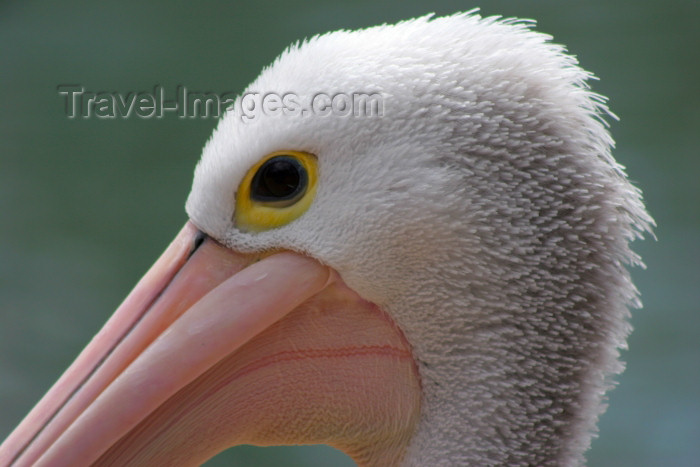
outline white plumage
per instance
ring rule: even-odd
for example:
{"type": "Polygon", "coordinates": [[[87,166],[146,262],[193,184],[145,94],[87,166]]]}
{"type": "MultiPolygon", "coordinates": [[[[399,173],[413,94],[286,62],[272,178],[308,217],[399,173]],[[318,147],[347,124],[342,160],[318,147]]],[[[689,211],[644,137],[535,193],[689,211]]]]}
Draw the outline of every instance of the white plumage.
{"type": "Polygon", "coordinates": [[[629,331],[627,306],[639,304],[624,263],[639,263],[626,244],[652,224],[639,195],[611,155],[612,140],[603,120],[609,113],[602,97],[588,90],[590,74],[579,68],[575,59],[525,22],[486,18],[470,13],[438,18],[428,16],[389,26],[321,35],[287,49],[245,92],[298,94],[380,92],[384,103],[383,117],[262,117],[246,123],[235,112],[225,117],[206,146],[187,205],[188,214],[198,226],[231,248],[248,251],[281,247],[303,252],[333,267],[357,293],[387,309],[412,343],[422,380],[425,406],[405,461],[406,465],[570,465],[582,463],[611,377],[622,369],[617,357],[629,331]],[[232,225],[234,194],[246,170],[263,155],[281,149],[303,150],[318,155],[320,171],[319,191],[309,212],[287,226],[260,233],[241,232],[232,225]]]}

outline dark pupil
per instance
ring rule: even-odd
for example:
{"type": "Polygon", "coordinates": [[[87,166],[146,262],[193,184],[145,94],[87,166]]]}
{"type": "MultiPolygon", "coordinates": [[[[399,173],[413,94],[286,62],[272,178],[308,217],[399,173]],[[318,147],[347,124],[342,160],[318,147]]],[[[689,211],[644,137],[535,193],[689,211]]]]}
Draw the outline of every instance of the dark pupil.
{"type": "Polygon", "coordinates": [[[253,199],[264,201],[270,201],[287,200],[294,197],[302,190],[305,183],[305,171],[298,161],[290,157],[284,156],[279,156],[266,161],[253,178],[251,194],[253,199]]]}

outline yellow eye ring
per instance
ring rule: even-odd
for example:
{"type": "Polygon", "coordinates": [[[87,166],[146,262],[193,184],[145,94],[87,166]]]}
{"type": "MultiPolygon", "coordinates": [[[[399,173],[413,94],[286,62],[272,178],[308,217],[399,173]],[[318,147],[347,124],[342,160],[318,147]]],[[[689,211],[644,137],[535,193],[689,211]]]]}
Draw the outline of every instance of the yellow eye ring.
{"type": "Polygon", "coordinates": [[[243,231],[257,232],[283,226],[296,219],[309,209],[315,195],[318,176],[316,157],[310,153],[295,151],[279,151],[266,155],[248,171],[240,184],[236,193],[236,205],[234,215],[235,226],[243,231]]]}

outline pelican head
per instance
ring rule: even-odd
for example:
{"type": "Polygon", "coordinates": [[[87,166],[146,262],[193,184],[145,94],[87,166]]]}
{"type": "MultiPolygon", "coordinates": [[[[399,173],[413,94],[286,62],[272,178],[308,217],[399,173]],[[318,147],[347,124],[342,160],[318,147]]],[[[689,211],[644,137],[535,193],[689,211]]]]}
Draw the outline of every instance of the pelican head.
{"type": "Polygon", "coordinates": [[[222,120],[205,147],[186,206],[190,222],[104,328],[0,450],[1,465],[187,465],[199,463],[233,444],[329,444],[346,452],[361,465],[577,465],[582,463],[613,376],[622,370],[617,354],[630,331],[628,308],[639,303],[625,265],[640,263],[627,244],[652,225],[639,194],[611,155],[612,141],[603,119],[609,114],[602,97],[588,90],[589,75],[560,47],[522,21],[482,18],[473,12],[438,18],[428,16],[392,25],[324,34],[290,47],[250,85],[222,120]],[[306,105],[319,95],[328,97],[322,112],[306,105]],[[364,108],[350,108],[353,96],[362,96],[364,108]]]}

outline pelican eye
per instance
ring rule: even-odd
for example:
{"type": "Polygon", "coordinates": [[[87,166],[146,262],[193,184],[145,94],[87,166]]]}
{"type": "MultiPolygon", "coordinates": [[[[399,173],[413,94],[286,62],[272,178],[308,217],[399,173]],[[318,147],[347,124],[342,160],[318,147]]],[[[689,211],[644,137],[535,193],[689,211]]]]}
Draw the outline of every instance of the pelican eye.
{"type": "Polygon", "coordinates": [[[317,158],[309,153],[294,151],[280,151],[265,156],[247,172],[236,192],[236,205],[234,215],[234,223],[239,230],[257,232],[283,226],[301,216],[310,206],[316,191],[317,171],[317,158]]]}
{"type": "Polygon", "coordinates": [[[306,170],[297,159],[289,156],[275,156],[264,162],[254,175],[251,185],[251,199],[258,201],[281,203],[285,205],[291,205],[305,193],[308,180],[306,170]]]}

